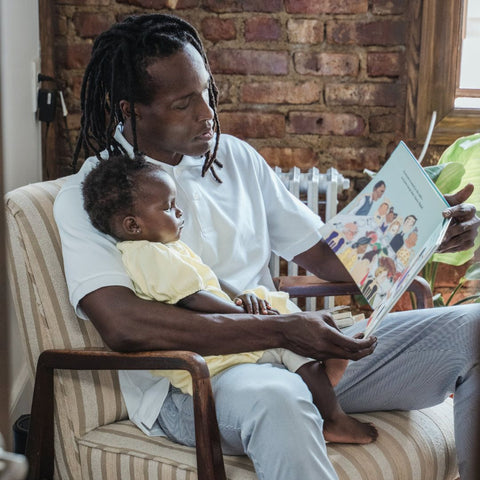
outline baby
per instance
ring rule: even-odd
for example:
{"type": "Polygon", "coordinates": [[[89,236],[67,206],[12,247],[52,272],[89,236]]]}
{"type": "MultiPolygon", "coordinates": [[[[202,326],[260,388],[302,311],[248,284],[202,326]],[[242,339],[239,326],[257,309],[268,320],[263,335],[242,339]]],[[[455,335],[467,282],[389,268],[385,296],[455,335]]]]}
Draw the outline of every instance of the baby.
{"type": "MultiPolygon", "coordinates": [[[[84,206],[93,225],[102,232],[115,238],[127,272],[132,280],[136,294],[142,298],[175,304],[183,308],[206,313],[244,313],[274,315],[291,311],[291,304],[283,292],[269,292],[263,287],[241,293],[231,286],[220,282],[212,271],[180,238],[184,223],[183,212],[176,204],[176,187],[169,175],[158,166],[139,157],[131,159],[127,156],[113,156],[101,162],[88,175],[83,183],[84,206]]],[[[277,348],[261,351],[204,357],[212,377],[227,368],[243,363],[279,363],[300,376],[311,391],[313,400],[324,420],[324,436],[327,441],[347,443],[370,443],[376,439],[377,431],[373,425],[360,422],[345,414],[338,403],[332,386],[339,382],[348,361],[335,359],[322,362],[300,356],[286,349],[277,348]]],[[[186,393],[192,394],[191,379],[189,373],[179,370],[162,370],[151,373],[167,377],[173,385],[186,393]]]]}

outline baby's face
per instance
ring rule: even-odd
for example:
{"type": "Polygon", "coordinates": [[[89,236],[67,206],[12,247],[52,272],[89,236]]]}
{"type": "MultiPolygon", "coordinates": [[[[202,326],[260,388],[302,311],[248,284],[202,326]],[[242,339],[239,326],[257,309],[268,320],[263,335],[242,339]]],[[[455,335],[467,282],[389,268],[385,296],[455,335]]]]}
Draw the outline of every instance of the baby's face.
{"type": "Polygon", "coordinates": [[[142,179],[142,185],[139,196],[135,202],[135,206],[137,222],[141,230],[141,239],[153,242],[169,243],[179,239],[183,228],[184,222],[182,210],[177,207],[175,202],[176,198],[176,188],[172,179],[166,174],[162,172],[154,171],[147,174],[149,175],[142,179]]]}

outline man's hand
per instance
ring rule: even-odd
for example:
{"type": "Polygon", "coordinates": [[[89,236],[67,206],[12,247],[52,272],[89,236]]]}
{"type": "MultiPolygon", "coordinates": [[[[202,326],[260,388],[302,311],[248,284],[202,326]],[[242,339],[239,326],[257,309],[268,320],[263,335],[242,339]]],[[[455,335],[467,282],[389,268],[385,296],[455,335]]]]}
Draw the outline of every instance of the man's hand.
{"type": "Polygon", "coordinates": [[[463,203],[469,198],[473,191],[474,187],[472,184],[467,184],[463,189],[452,195],[445,195],[446,200],[452,206],[443,212],[444,218],[451,218],[452,220],[443,240],[437,251],[440,253],[447,253],[463,251],[473,247],[480,225],[480,220],[476,214],[476,209],[474,205],[463,203]]]}
{"type": "Polygon", "coordinates": [[[298,354],[313,358],[320,360],[331,358],[341,358],[353,360],[358,360],[369,355],[375,350],[377,342],[376,337],[370,337],[363,339],[358,335],[353,338],[342,334],[336,326],[332,317],[328,311],[319,311],[315,312],[300,312],[294,321],[288,322],[287,326],[283,330],[283,334],[286,342],[284,346],[298,354]]]}
{"type": "Polygon", "coordinates": [[[245,312],[253,314],[278,315],[279,313],[277,310],[273,309],[267,301],[262,299],[251,293],[244,293],[237,295],[234,299],[235,304],[244,308],[245,312]]]}

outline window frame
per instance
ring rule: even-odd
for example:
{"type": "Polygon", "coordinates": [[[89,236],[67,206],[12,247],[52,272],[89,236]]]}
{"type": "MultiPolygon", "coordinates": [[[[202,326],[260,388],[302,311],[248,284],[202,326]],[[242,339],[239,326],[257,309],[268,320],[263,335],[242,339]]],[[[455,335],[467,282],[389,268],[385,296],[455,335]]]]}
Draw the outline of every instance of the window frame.
{"type": "Polygon", "coordinates": [[[411,100],[407,107],[406,126],[406,134],[418,140],[425,140],[433,111],[437,112],[437,122],[432,134],[431,145],[449,145],[459,137],[472,134],[480,130],[480,109],[459,109],[454,106],[458,81],[465,1],[461,0],[425,0],[421,2],[410,1],[412,7],[417,3],[423,4],[423,7],[412,8],[410,39],[410,52],[417,52],[418,62],[410,61],[418,65],[418,75],[408,74],[411,68],[407,72],[408,79],[407,98],[411,100]],[[414,45],[416,38],[418,45],[414,45]]]}

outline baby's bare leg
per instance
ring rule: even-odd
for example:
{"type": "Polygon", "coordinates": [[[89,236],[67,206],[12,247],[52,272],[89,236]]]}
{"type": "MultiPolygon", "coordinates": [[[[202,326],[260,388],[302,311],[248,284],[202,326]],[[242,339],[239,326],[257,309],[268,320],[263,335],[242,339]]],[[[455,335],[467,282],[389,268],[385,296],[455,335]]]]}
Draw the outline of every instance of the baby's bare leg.
{"type": "Polygon", "coordinates": [[[324,366],[321,362],[314,361],[303,365],[297,371],[312,393],[313,401],[325,421],[323,429],[325,440],[330,442],[345,443],[356,443],[361,444],[370,443],[376,439],[378,435],[376,428],[371,423],[363,423],[349,416],[343,411],[338,402],[334,391],[324,366]]]}
{"type": "Polygon", "coordinates": [[[348,360],[344,359],[330,359],[323,361],[326,373],[330,381],[331,385],[335,387],[339,382],[343,375],[346,369],[348,364],[348,360]]]}

